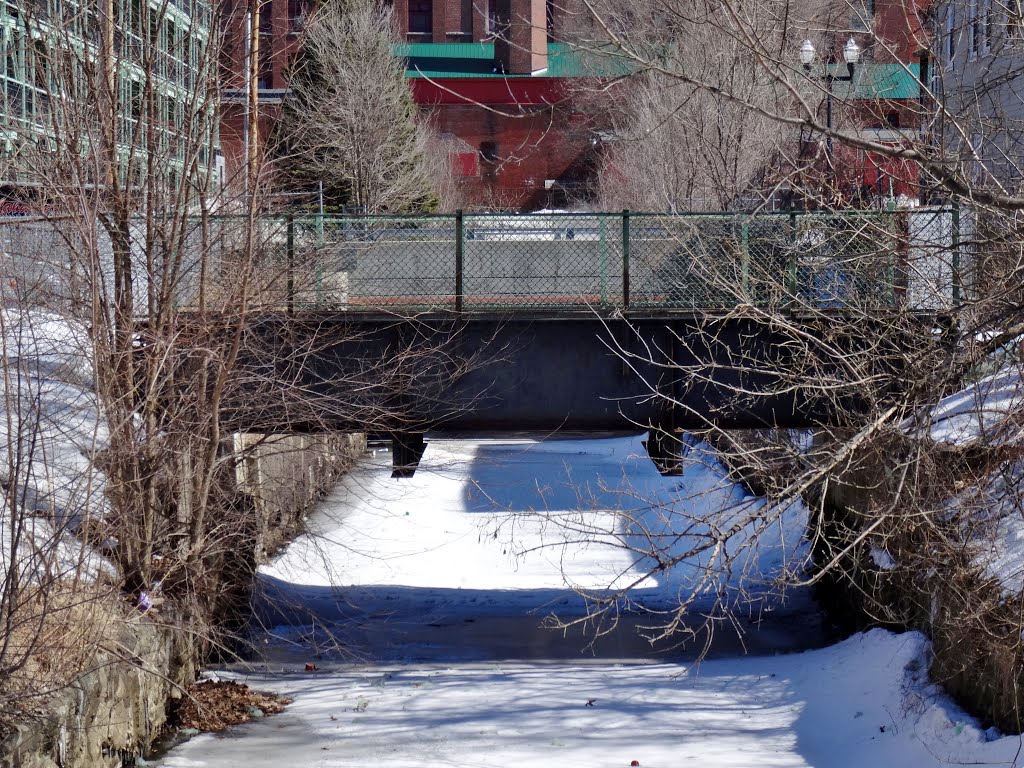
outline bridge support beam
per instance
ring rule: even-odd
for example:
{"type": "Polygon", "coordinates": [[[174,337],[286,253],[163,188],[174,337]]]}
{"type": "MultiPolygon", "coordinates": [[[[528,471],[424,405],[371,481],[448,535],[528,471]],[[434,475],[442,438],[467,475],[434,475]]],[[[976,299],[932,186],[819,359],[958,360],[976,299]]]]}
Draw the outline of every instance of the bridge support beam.
{"type": "Polygon", "coordinates": [[[682,430],[657,427],[652,427],[647,440],[643,444],[659,473],[664,476],[679,476],[683,474],[683,460],[686,446],[682,430]]]}
{"type": "Polygon", "coordinates": [[[425,450],[426,444],[423,433],[411,433],[397,432],[391,434],[392,450],[393,478],[408,478],[413,477],[425,450]]]}
{"type": "MultiPolygon", "coordinates": [[[[395,434],[395,468],[397,476],[411,476],[423,451],[423,433],[572,432],[635,430],[652,425],[648,450],[662,473],[678,472],[682,448],[678,430],[776,427],[799,428],[834,423],[905,386],[900,373],[906,338],[921,340],[917,330],[886,331],[887,316],[874,323],[861,322],[842,336],[831,330],[839,320],[830,316],[779,324],[741,315],[718,318],[681,314],[606,318],[555,314],[430,314],[410,318],[335,312],[260,317],[248,327],[236,374],[238,383],[225,398],[222,422],[242,431],[378,431],[395,434]],[[874,365],[871,378],[881,385],[869,392],[856,379],[843,386],[845,354],[862,355],[874,365]],[[830,344],[814,348],[802,340],[832,334],[830,344]],[[798,374],[807,385],[793,385],[798,374]],[[820,381],[837,382],[823,390],[820,381]]],[[[920,329],[931,340],[929,325],[920,329]]]]}

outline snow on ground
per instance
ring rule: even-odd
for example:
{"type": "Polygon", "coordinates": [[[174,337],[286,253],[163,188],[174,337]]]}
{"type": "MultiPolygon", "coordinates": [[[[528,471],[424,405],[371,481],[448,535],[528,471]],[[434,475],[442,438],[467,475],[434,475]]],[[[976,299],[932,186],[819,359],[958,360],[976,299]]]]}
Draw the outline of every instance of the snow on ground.
{"type": "MultiPolygon", "coordinates": [[[[643,552],[653,541],[669,556],[680,556],[703,540],[709,513],[720,526],[765,510],[765,503],[725,479],[725,471],[706,444],[691,447],[683,477],[661,477],[655,470],[638,437],[550,441],[432,441],[414,478],[403,480],[390,478],[390,456],[354,472],[340,484],[309,523],[311,534],[300,538],[260,574],[268,595],[284,605],[266,618],[272,623],[295,623],[286,605],[315,606],[319,620],[350,618],[356,613],[393,612],[408,604],[443,612],[458,604],[471,604],[478,614],[557,609],[558,613],[578,613],[585,605],[572,589],[603,591],[636,582],[631,598],[649,608],[664,609],[676,605],[717,562],[708,555],[692,556],[667,572],[649,575],[655,564],[643,552]]],[[[800,568],[808,552],[803,537],[806,509],[797,502],[776,519],[751,523],[767,531],[757,547],[746,530],[726,548],[735,561],[730,575],[715,574],[711,592],[743,579],[755,597],[770,592],[783,567],[800,568]]]]}
{"type": "MultiPolygon", "coordinates": [[[[1021,503],[1024,498],[1024,461],[1007,461],[977,485],[969,487],[948,501],[950,514],[955,514],[963,527],[962,533],[972,552],[974,562],[985,575],[996,580],[1007,594],[1024,593],[1024,517],[1021,513],[1021,503]]],[[[945,398],[922,414],[923,423],[909,419],[902,426],[910,434],[925,435],[935,442],[953,448],[995,447],[1019,444],[1024,436],[1024,384],[1018,363],[1008,362],[1004,368],[945,398]]],[[[881,563],[877,557],[875,562],[881,567],[892,567],[881,563]]]]}
{"type": "Polygon", "coordinates": [[[1021,506],[1024,495],[1024,461],[1012,460],[1005,462],[976,485],[970,486],[948,501],[949,514],[958,520],[964,538],[968,543],[973,562],[984,575],[995,580],[1006,594],[1019,594],[1024,592],[1024,517],[1021,506]]]}
{"type": "Polygon", "coordinates": [[[0,478],[18,493],[18,514],[12,517],[5,496],[0,497],[0,568],[7,573],[13,553],[23,578],[44,579],[79,577],[93,578],[99,569],[108,570],[110,565],[72,535],[87,515],[100,516],[105,512],[104,477],[90,458],[107,443],[93,389],[89,339],[84,328],[55,314],[41,311],[23,312],[0,308],[0,353],[4,360],[4,377],[0,384],[0,478]]]}
{"type": "Polygon", "coordinates": [[[833,768],[925,768],[952,763],[1010,766],[1021,743],[1017,737],[992,739],[922,679],[926,642],[916,632],[899,636],[878,629],[828,648],[796,655],[709,661],[697,666],[654,664],[564,664],[512,662],[405,666],[349,666],[307,673],[293,669],[273,675],[257,674],[244,678],[251,685],[284,693],[295,700],[285,713],[220,735],[203,735],[171,751],[158,763],[166,768],[277,767],[281,765],[486,768],[537,766],[624,768],[634,760],[646,768],[698,765],[702,768],[767,766],[833,768]]]}
{"type": "MultiPolygon", "coordinates": [[[[948,508],[959,520],[974,563],[983,574],[995,580],[1008,595],[1024,593],[1024,517],[1021,513],[1021,503],[1024,498],[1024,462],[1012,460],[1004,463],[980,482],[967,488],[948,501],[948,508]]],[[[1024,439],[1024,384],[1019,363],[1003,360],[1004,367],[960,391],[949,396],[921,414],[918,420],[908,419],[902,426],[908,433],[925,436],[950,448],[975,448],[1017,445],[1024,439]]],[[[876,558],[879,567],[890,567],[876,558]]]]}
{"type": "Polygon", "coordinates": [[[1024,389],[1022,385],[1020,371],[1015,364],[988,376],[961,391],[948,396],[922,414],[924,422],[920,423],[912,418],[905,421],[902,427],[909,432],[926,435],[938,443],[964,447],[983,442],[990,445],[1017,443],[1024,435],[1024,424],[1016,416],[1024,405],[1024,389]]]}

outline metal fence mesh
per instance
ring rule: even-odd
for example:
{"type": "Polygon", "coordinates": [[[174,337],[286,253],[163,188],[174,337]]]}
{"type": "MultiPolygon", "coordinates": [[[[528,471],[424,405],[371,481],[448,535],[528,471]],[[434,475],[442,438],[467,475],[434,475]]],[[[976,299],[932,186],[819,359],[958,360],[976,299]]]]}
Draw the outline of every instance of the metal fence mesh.
{"type": "MultiPolygon", "coordinates": [[[[171,239],[153,240],[152,221],[134,220],[129,231],[137,302],[144,306],[147,291],[168,286],[179,308],[193,307],[204,301],[229,301],[244,276],[250,303],[269,308],[410,312],[432,310],[488,311],[617,309],[726,310],[739,305],[820,309],[897,307],[932,310],[955,306],[964,291],[959,233],[971,227],[966,215],[957,209],[892,212],[721,214],[581,214],[388,216],[218,217],[191,220],[171,239]]],[[[41,301],[72,302],[90,284],[108,292],[113,284],[113,250],[108,236],[97,226],[90,244],[66,222],[0,220],[0,297],[30,288],[41,301]]]]}
{"type": "Polygon", "coordinates": [[[621,305],[623,288],[623,262],[622,229],[615,218],[599,215],[550,214],[546,215],[511,216],[475,215],[466,217],[464,224],[464,281],[465,307],[475,309],[515,309],[604,307],[621,305]]]}

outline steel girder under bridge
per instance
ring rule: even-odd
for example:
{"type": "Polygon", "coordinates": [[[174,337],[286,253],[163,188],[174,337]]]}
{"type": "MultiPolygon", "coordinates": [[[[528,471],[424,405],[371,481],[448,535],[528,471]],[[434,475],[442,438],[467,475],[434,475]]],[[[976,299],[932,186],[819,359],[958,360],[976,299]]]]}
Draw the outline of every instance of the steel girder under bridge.
{"type": "Polygon", "coordinates": [[[822,315],[777,326],[736,314],[719,318],[697,315],[606,317],[586,313],[479,315],[432,314],[410,317],[365,313],[300,312],[265,315],[248,323],[234,393],[225,403],[224,418],[227,427],[243,431],[361,431],[392,436],[397,474],[412,474],[423,451],[423,433],[566,432],[652,429],[648,449],[661,472],[678,470],[678,431],[715,425],[727,428],[804,427],[833,423],[866,406],[857,387],[844,388],[839,350],[869,352],[877,373],[896,383],[899,339],[885,340],[885,323],[870,329],[861,319],[849,334],[836,333],[837,317],[822,315]],[[807,338],[829,336],[829,345],[794,344],[794,331],[807,338]]]}
{"type": "MultiPolygon", "coordinates": [[[[354,430],[394,435],[396,464],[411,470],[423,449],[423,432],[652,430],[650,451],[662,470],[673,470],[673,434],[714,423],[723,427],[801,427],[836,421],[880,393],[858,391],[841,365],[848,352],[869,352],[857,359],[889,382],[900,357],[900,329],[915,312],[934,317],[958,305],[962,294],[959,210],[756,214],[569,214],[260,218],[253,231],[266,250],[253,276],[252,301],[269,309],[265,315],[245,318],[245,340],[232,397],[224,404],[228,426],[242,430],[354,430]]],[[[238,220],[217,219],[223,231],[223,269],[195,270],[198,277],[229,274],[238,220]]],[[[185,312],[194,299],[186,289],[178,298],[185,312]]]]}

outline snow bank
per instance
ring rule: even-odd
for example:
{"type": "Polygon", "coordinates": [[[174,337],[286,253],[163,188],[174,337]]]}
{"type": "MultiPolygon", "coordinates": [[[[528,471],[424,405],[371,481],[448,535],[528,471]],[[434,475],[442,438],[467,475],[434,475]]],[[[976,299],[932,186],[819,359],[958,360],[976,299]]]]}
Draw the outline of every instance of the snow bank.
{"type": "Polygon", "coordinates": [[[72,535],[88,516],[99,517],[105,513],[104,479],[92,459],[106,444],[106,435],[100,423],[98,406],[92,384],[93,370],[88,335],[82,327],[56,315],[43,312],[21,312],[0,308],[0,353],[4,360],[4,375],[0,383],[0,481],[11,489],[0,497],[0,568],[8,569],[12,556],[23,576],[37,580],[76,577],[92,578],[110,566],[72,535]],[[16,510],[11,511],[10,500],[15,499],[16,510]]]}
{"type": "Polygon", "coordinates": [[[275,768],[283,763],[336,768],[371,765],[386,768],[433,766],[485,766],[492,768],[551,765],[585,768],[628,766],[634,760],[646,768],[694,764],[707,768],[766,766],[801,768],[928,767],[955,764],[1011,765],[1020,744],[1018,737],[992,739],[929,683],[925,675],[927,645],[921,634],[876,630],[828,648],[798,655],[709,661],[697,666],[657,664],[506,663],[386,666],[343,665],[303,674],[301,664],[276,673],[239,676],[254,687],[274,690],[295,700],[284,714],[238,728],[226,738],[205,734],[175,749],[158,763],[167,768],[215,768],[238,765],[275,768]]]}
{"type": "Polygon", "coordinates": [[[933,441],[953,446],[966,447],[981,443],[992,445],[1017,444],[1024,436],[1024,422],[1019,415],[1024,404],[1024,388],[1019,370],[1015,366],[986,377],[962,391],[946,397],[919,417],[906,420],[901,427],[910,434],[929,437],[933,441]]]}
{"type": "Polygon", "coordinates": [[[995,580],[1007,595],[1024,592],[1024,511],[1021,506],[1024,496],[1024,461],[1007,461],[978,485],[971,486],[948,501],[949,516],[958,520],[964,538],[967,542],[973,563],[983,575],[995,580]]]}
{"type": "MultiPolygon", "coordinates": [[[[1024,514],[1021,507],[1024,495],[1024,461],[1008,461],[980,484],[968,488],[947,502],[950,513],[958,518],[975,564],[984,575],[997,581],[1007,594],[1018,594],[1024,591],[1024,514]]],[[[973,447],[1019,445],[1024,437],[1024,384],[1019,367],[1013,365],[984,378],[962,391],[946,397],[924,415],[925,422],[907,420],[902,427],[911,434],[924,435],[937,443],[955,447],[973,447]]]]}

